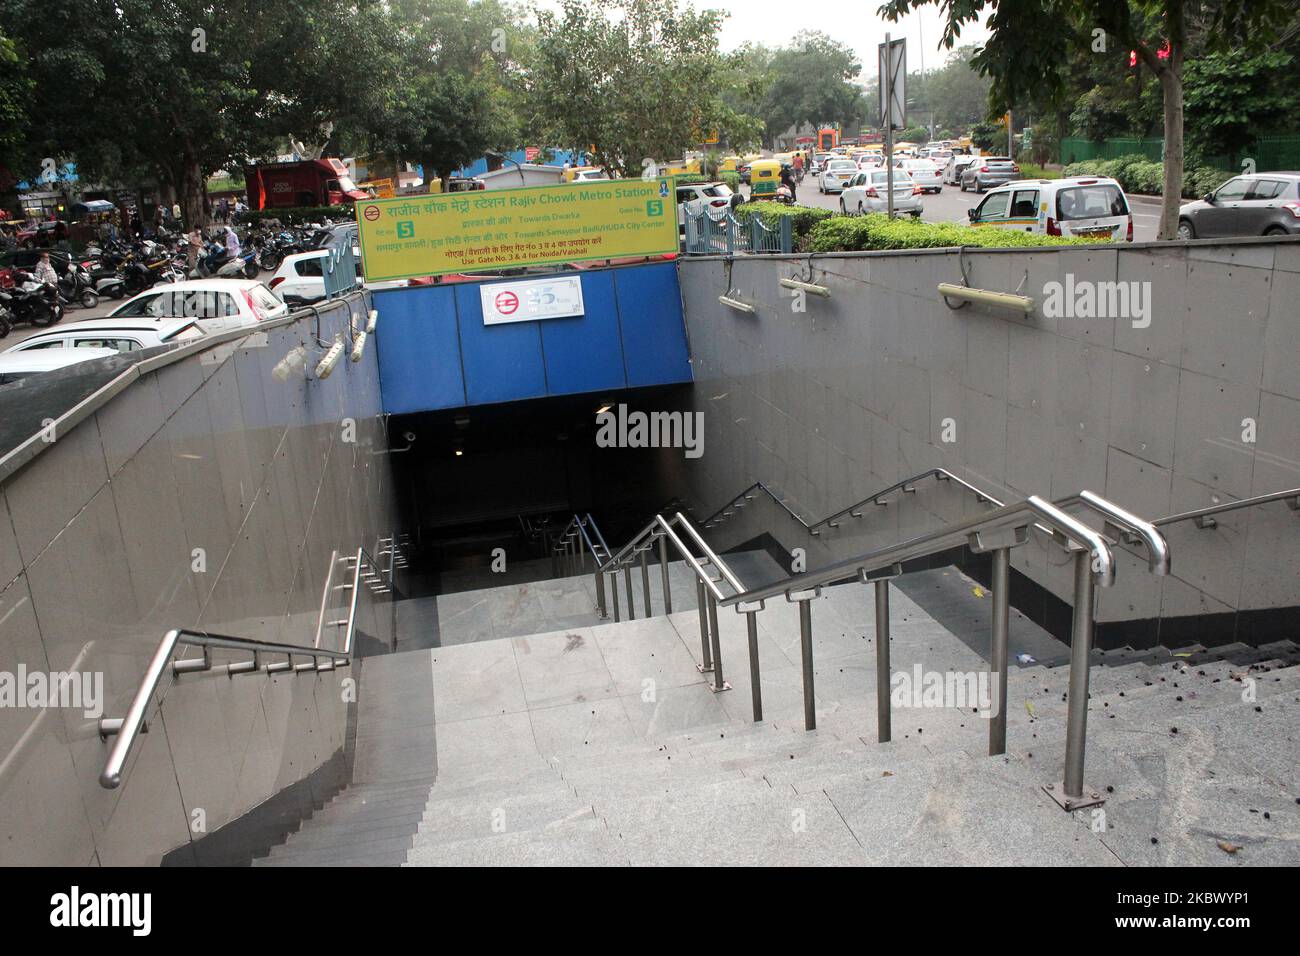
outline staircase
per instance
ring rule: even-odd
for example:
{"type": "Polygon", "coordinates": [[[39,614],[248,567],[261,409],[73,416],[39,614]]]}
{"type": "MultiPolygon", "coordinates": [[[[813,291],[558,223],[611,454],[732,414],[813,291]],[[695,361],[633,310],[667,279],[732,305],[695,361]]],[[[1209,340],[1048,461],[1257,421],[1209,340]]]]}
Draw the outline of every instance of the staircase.
{"type": "MultiPolygon", "coordinates": [[[[1010,669],[1006,756],[985,757],[989,722],[966,708],[893,706],[894,741],[876,743],[873,589],[856,584],[830,588],[814,600],[817,731],[804,731],[796,605],[773,600],[758,618],[764,722],[752,722],[745,620],[729,610],[719,615],[721,655],[732,690],[714,694],[699,667],[701,651],[693,586],[684,566],[672,565],[674,613],[618,623],[573,624],[366,659],[361,674],[354,782],[256,865],[1047,864],[1295,865],[1300,856],[1300,651],[1291,641],[1263,647],[1094,652],[1086,780],[1107,797],[1103,809],[1062,813],[1041,786],[1061,783],[1068,670],[1044,654],[1042,638],[1021,618],[1012,620],[1010,657],[1032,652],[1040,663],[1010,669]]],[[[980,650],[959,639],[892,584],[892,673],[987,670],[980,650]]],[[[589,574],[546,583],[559,596],[590,587],[589,574]]],[[[439,613],[444,645],[457,628],[439,613]]],[[[511,627],[527,626],[527,610],[510,617],[511,627]]]]}

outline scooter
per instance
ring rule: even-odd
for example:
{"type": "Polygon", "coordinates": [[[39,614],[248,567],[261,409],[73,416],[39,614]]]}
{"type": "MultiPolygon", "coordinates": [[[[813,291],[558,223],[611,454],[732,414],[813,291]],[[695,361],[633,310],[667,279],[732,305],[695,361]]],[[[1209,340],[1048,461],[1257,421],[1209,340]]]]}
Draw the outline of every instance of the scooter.
{"type": "Polygon", "coordinates": [[[12,321],[26,321],[37,327],[47,327],[60,321],[64,314],[57,287],[37,281],[31,273],[15,271],[13,288],[0,292],[0,303],[12,316],[12,321]]]}
{"type": "Polygon", "coordinates": [[[243,251],[239,256],[225,258],[225,247],[219,243],[210,243],[207,254],[199,258],[194,269],[190,270],[187,277],[191,279],[214,278],[235,278],[244,277],[255,278],[257,274],[256,255],[254,250],[243,251]],[[247,273],[250,268],[254,270],[251,276],[247,273]]]}
{"type": "Polygon", "coordinates": [[[86,260],[80,264],[88,271],[91,283],[97,295],[102,296],[106,295],[114,299],[121,299],[125,294],[126,290],[123,278],[114,268],[103,263],[92,260],[86,260]]]}
{"type": "Polygon", "coordinates": [[[779,184],[776,191],[775,197],[775,201],[780,204],[793,205],[795,201],[793,193],[787,185],[783,184],[779,184]]]}
{"type": "Polygon", "coordinates": [[[58,280],[58,288],[61,299],[68,303],[76,303],[85,308],[90,309],[98,305],[99,296],[89,273],[80,263],[70,261],[68,271],[58,280]]]}

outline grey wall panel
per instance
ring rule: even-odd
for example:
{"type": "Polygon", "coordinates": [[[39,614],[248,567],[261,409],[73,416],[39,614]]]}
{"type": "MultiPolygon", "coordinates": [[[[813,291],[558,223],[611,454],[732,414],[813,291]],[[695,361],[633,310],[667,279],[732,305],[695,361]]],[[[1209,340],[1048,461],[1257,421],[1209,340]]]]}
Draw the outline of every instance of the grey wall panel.
{"type": "MultiPolygon", "coordinates": [[[[773,485],[805,519],[818,519],[912,473],[940,464],[1001,497],[1064,496],[1088,487],[1148,517],[1300,485],[1300,388],[1294,385],[1300,330],[1300,244],[1232,242],[1226,243],[1000,252],[880,253],[807,258],[684,259],[680,265],[696,384],[692,408],[705,414],[706,455],[686,463],[687,493],[700,514],[707,514],[755,479],[773,485]],[[1132,315],[1049,315],[1044,306],[1047,282],[1144,282],[1150,323],[1132,315]],[[1028,316],[973,307],[949,310],[934,289],[939,281],[961,281],[963,264],[972,286],[1031,294],[1038,305],[1028,316]],[[803,313],[778,282],[782,276],[810,276],[831,288],[830,300],[809,296],[803,313]],[[726,291],[758,308],[751,316],[721,306],[716,298],[726,291]],[[1256,428],[1257,442],[1245,440],[1243,420],[1256,428]],[[955,425],[955,441],[943,440],[946,419],[955,425]]],[[[1280,503],[1224,519],[1219,530],[1173,529],[1174,573],[1170,584],[1148,576],[1139,549],[1122,549],[1120,582],[1099,601],[1100,621],[1300,605],[1300,521],[1280,503]]],[[[933,527],[979,508],[965,496],[928,484],[902,508],[890,506],[812,540],[795,535],[777,509],[759,502],[727,524],[723,543],[737,543],[769,529],[785,544],[807,547],[810,559],[835,559],[933,527]]],[[[1064,557],[1036,541],[1014,554],[1015,567],[1065,600],[1071,593],[1070,569],[1064,557]]]]}
{"type": "MultiPolygon", "coordinates": [[[[192,627],[295,644],[312,643],[325,578],[334,552],[349,553],[393,532],[393,509],[384,436],[373,347],[357,365],[344,359],[328,379],[271,377],[271,369],[292,348],[303,343],[319,357],[313,324],[301,321],[185,358],[137,380],[4,483],[0,532],[0,671],[68,669],[102,676],[106,716],[122,714],[159,639],[171,627],[192,627]],[[195,571],[195,548],[202,548],[206,568],[195,571]],[[343,426],[345,417],[355,422],[355,443],[343,426]]],[[[343,671],[230,677],[219,671],[165,678],[118,790],[104,790],[97,781],[108,752],[94,718],[68,708],[0,707],[0,864],[150,864],[238,817],[314,771],[342,746],[346,724],[343,671]]],[[[332,340],[340,317],[322,316],[320,337],[332,340]]],[[[247,656],[216,651],[217,664],[247,656]]]]}

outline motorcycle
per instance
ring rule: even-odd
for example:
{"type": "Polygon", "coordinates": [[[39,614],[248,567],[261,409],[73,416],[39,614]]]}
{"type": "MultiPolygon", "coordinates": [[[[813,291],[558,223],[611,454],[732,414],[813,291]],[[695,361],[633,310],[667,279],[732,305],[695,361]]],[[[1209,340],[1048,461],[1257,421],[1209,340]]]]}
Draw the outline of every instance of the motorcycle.
{"type": "Polygon", "coordinates": [[[106,295],[114,299],[120,299],[124,296],[126,291],[123,277],[117,272],[116,268],[88,258],[80,264],[88,272],[90,281],[96,294],[100,296],[106,295]]]}
{"type": "Polygon", "coordinates": [[[67,304],[75,303],[86,309],[94,308],[99,303],[99,296],[88,270],[81,264],[75,261],[69,263],[68,271],[58,280],[58,288],[61,299],[67,304]]]}
{"type": "Polygon", "coordinates": [[[0,339],[5,338],[12,330],[12,316],[7,305],[10,298],[3,290],[0,290],[0,339]]]}
{"type": "Polygon", "coordinates": [[[12,317],[12,321],[24,321],[38,327],[47,327],[60,321],[65,313],[56,287],[37,281],[30,272],[14,271],[14,287],[0,292],[0,303],[12,317]]]}
{"type": "Polygon", "coordinates": [[[197,260],[196,267],[189,272],[187,277],[191,279],[216,278],[237,278],[241,277],[256,278],[257,272],[256,253],[252,250],[243,251],[237,256],[227,258],[224,245],[212,242],[207,248],[207,252],[197,260]]]}
{"type": "Polygon", "coordinates": [[[794,205],[794,195],[788,186],[784,184],[779,184],[774,197],[776,202],[781,204],[794,205]]]}

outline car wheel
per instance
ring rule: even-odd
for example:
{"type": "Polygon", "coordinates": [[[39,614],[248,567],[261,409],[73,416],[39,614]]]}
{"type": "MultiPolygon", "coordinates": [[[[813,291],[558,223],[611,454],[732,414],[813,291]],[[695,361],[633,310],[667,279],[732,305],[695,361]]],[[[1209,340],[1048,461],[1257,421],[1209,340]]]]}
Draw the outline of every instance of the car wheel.
{"type": "Polygon", "coordinates": [[[120,282],[110,288],[109,294],[112,299],[119,300],[123,298],[125,294],[125,290],[120,282]]]}
{"type": "Polygon", "coordinates": [[[982,194],[986,191],[986,187],[984,187],[976,180],[975,191],[977,195],[982,194]]]}
{"type": "Polygon", "coordinates": [[[1196,239],[1194,227],[1190,221],[1185,219],[1179,221],[1177,232],[1178,238],[1184,240],[1196,239]]]}
{"type": "Polygon", "coordinates": [[[858,207],[858,215],[861,216],[865,215],[864,207],[862,202],[859,202],[858,207]]]}
{"type": "Polygon", "coordinates": [[[966,192],[967,188],[964,179],[959,183],[961,192],[966,192]]]}
{"type": "Polygon", "coordinates": [[[1264,236],[1283,236],[1287,235],[1287,231],[1283,227],[1277,226],[1273,226],[1264,231],[1264,236]]]}
{"type": "Polygon", "coordinates": [[[840,205],[839,203],[841,215],[848,215],[843,199],[841,197],[840,205]]]}

